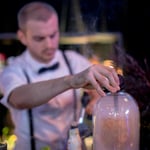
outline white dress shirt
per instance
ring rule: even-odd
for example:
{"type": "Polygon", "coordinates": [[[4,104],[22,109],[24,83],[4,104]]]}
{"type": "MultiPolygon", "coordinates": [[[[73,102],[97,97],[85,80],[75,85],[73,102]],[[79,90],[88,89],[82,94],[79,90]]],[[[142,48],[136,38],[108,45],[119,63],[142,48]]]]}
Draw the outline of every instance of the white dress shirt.
{"type": "MultiPolygon", "coordinates": [[[[23,68],[26,71],[31,81],[32,82],[36,82],[45,80],[52,79],[70,74],[68,68],[60,50],[57,50],[55,57],[49,64],[43,64],[39,62],[32,58],[28,50],[25,50],[21,55],[16,57],[11,64],[7,66],[1,74],[0,79],[0,87],[4,95],[3,99],[1,101],[5,106],[9,108],[12,116],[12,120],[15,126],[14,132],[18,138],[16,145],[15,150],[30,150],[29,126],[28,116],[27,114],[27,110],[22,110],[16,109],[9,105],[8,101],[8,97],[13,89],[17,87],[22,85],[27,84],[27,80],[23,72],[23,68]],[[43,66],[49,66],[57,62],[61,63],[60,64],[58,69],[53,71],[48,71],[40,75],[37,73],[39,68],[43,66]]],[[[34,133],[36,141],[36,149],[39,150],[46,146],[50,146],[52,150],[66,150],[66,146],[67,136],[68,130],[73,119],[74,112],[73,107],[74,103],[73,98],[73,90],[69,90],[55,97],[47,103],[32,109],[33,113],[34,133]]],[[[74,73],[77,73],[90,66],[92,64],[88,60],[74,51],[67,51],[66,54],[74,73]]],[[[77,89],[78,100],[81,96],[81,91],[77,89]]],[[[78,102],[78,108],[82,105],[78,102]]],[[[30,98],[29,101],[33,101],[30,98]]],[[[48,90],[51,92],[51,89],[48,90]]]]}

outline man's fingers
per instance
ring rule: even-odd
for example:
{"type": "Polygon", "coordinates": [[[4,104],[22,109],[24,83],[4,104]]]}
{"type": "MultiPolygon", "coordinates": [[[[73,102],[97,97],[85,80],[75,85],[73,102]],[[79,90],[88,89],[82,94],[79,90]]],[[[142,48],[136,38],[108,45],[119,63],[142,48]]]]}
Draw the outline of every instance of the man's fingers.
{"type": "Polygon", "coordinates": [[[102,88],[101,85],[100,85],[98,80],[96,80],[98,79],[93,76],[90,77],[90,82],[95,89],[96,89],[99,94],[99,95],[104,96],[105,96],[105,93],[102,88]]]}
{"type": "Polygon", "coordinates": [[[111,67],[109,67],[109,70],[112,74],[112,76],[115,81],[115,84],[116,82],[119,86],[120,83],[118,75],[115,69],[111,67]]]}
{"type": "MultiPolygon", "coordinates": [[[[99,94],[99,95],[104,96],[106,95],[104,91],[103,90],[105,87],[108,91],[113,92],[115,92],[119,90],[120,89],[119,84],[119,78],[114,68],[113,68],[106,66],[105,66],[98,64],[99,65],[94,65],[90,67],[84,72],[86,75],[86,83],[84,83],[83,87],[86,88],[91,88],[91,87],[96,89],[99,94]]],[[[83,77],[82,75],[81,79],[83,77]]]]}
{"type": "Polygon", "coordinates": [[[110,74],[110,76],[108,79],[106,76],[102,75],[97,72],[95,72],[95,77],[97,81],[99,84],[99,85],[102,89],[105,88],[109,91],[112,92],[117,92],[115,91],[119,90],[119,88],[114,79],[110,74]]]}
{"type": "Polygon", "coordinates": [[[106,66],[103,67],[106,67],[102,70],[98,70],[100,71],[99,74],[101,73],[101,74],[103,77],[103,79],[101,80],[103,84],[103,86],[108,86],[106,88],[112,89],[113,91],[113,88],[117,90],[121,89],[119,87],[119,78],[114,68],[106,66]],[[108,80],[108,81],[105,80],[109,79],[108,80]]]}

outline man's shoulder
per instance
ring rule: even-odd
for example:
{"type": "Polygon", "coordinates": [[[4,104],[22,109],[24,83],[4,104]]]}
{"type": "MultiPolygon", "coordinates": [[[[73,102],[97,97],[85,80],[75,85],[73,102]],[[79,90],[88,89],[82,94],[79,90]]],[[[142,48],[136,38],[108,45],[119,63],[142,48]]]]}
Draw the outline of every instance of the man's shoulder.
{"type": "Polygon", "coordinates": [[[6,66],[11,67],[21,67],[23,64],[24,63],[23,58],[22,56],[15,56],[17,57],[12,57],[8,59],[8,65],[6,66]]]}
{"type": "Polygon", "coordinates": [[[72,65],[73,63],[73,66],[84,66],[82,67],[86,66],[86,67],[91,65],[91,63],[88,58],[83,55],[75,50],[65,50],[64,52],[67,58],[72,65]]]}
{"type": "Polygon", "coordinates": [[[72,50],[68,49],[61,52],[65,53],[68,57],[71,57],[72,59],[76,58],[81,57],[85,59],[86,59],[82,54],[75,50],[72,50]]]}
{"type": "Polygon", "coordinates": [[[23,55],[19,55],[17,56],[12,56],[7,59],[7,65],[4,67],[3,72],[5,73],[10,72],[8,73],[13,72],[19,72],[17,71],[21,72],[18,70],[22,70],[23,66],[26,66],[24,65],[25,63],[24,62],[23,55]]]}

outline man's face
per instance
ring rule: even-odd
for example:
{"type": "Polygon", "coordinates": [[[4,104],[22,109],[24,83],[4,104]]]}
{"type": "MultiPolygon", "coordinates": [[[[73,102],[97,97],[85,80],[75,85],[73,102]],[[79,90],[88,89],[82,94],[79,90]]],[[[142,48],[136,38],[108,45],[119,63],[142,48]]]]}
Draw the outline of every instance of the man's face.
{"type": "Polygon", "coordinates": [[[36,59],[41,62],[47,63],[53,59],[55,55],[55,53],[58,47],[59,43],[59,29],[58,20],[56,16],[57,15],[52,15],[50,19],[46,22],[41,21],[29,20],[27,23],[25,32],[23,34],[24,40],[24,44],[26,45],[30,52],[32,56],[36,59]]]}

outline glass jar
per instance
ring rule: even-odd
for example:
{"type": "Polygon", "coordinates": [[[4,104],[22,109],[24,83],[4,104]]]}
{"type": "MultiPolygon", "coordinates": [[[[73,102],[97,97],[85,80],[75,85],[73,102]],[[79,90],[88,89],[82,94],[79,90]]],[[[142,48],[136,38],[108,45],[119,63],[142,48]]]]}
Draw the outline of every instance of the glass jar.
{"type": "Polygon", "coordinates": [[[107,95],[106,96],[101,98],[97,104],[95,112],[94,128],[93,135],[93,150],[139,150],[139,139],[140,121],[140,117],[139,108],[136,102],[132,96],[125,92],[120,92],[116,93],[107,93],[107,95]]]}

